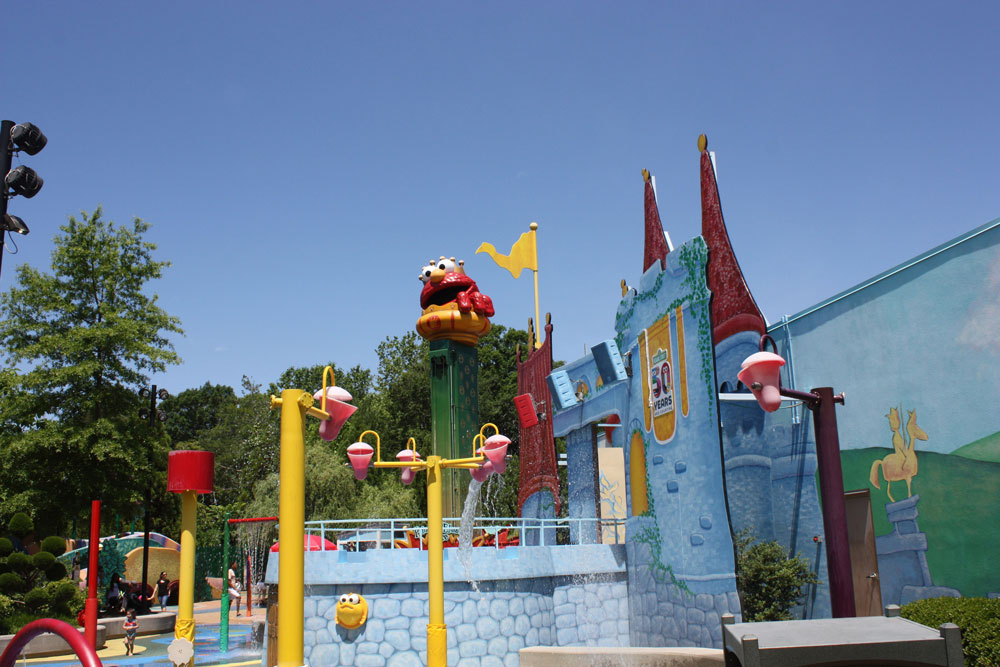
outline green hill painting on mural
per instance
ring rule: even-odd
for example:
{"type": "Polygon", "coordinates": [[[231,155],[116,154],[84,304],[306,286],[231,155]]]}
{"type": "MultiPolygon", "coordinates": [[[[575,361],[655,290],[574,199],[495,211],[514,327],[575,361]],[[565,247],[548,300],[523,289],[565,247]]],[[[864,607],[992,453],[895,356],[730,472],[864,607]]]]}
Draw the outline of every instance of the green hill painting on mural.
{"type": "Polygon", "coordinates": [[[996,463],[1000,463],[1000,431],[968,444],[958,449],[951,452],[951,454],[961,456],[965,458],[996,463]]]}
{"type": "MultiPolygon", "coordinates": [[[[998,588],[995,561],[996,543],[995,528],[1000,522],[1000,455],[996,448],[1000,438],[996,434],[961,448],[965,456],[919,451],[919,473],[912,479],[912,494],[919,495],[918,520],[919,530],[926,534],[928,546],[926,557],[934,585],[957,588],[966,597],[984,597],[998,588]],[[974,446],[982,451],[984,459],[973,460],[965,450],[974,446]],[[991,438],[993,447],[984,447],[983,442],[991,438]]],[[[869,480],[872,464],[892,452],[892,448],[871,447],[860,449],[842,450],[841,457],[845,490],[868,489],[871,493],[873,519],[876,537],[892,531],[884,507],[889,502],[884,478],[880,480],[881,490],[872,486],[869,480]]],[[[895,481],[892,487],[893,497],[898,501],[907,498],[905,481],[895,481]]]]}

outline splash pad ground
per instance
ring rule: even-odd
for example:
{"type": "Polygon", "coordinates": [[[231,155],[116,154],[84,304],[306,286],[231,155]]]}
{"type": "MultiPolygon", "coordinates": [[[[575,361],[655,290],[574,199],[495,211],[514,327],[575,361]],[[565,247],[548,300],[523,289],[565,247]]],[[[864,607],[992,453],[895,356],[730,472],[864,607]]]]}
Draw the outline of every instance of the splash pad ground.
{"type": "MultiPolygon", "coordinates": [[[[234,612],[230,614],[229,639],[229,650],[224,653],[219,651],[219,624],[220,602],[217,600],[195,604],[196,633],[195,665],[209,667],[252,667],[262,664],[262,647],[253,639],[253,625],[264,621],[263,609],[253,616],[236,617],[234,612]]],[[[122,639],[108,639],[104,648],[97,653],[105,667],[144,665],[173,666],[167,657],[167,647],[174,638],[172,631],[167,634],[140,636],[136,639],[135,656],[125,656],[122,639]]],[[[64,667],[79,666],[79,661],[70,655],[41,658],[18,659],[17,664],[36,665],[40,667],[64,667]]]]}

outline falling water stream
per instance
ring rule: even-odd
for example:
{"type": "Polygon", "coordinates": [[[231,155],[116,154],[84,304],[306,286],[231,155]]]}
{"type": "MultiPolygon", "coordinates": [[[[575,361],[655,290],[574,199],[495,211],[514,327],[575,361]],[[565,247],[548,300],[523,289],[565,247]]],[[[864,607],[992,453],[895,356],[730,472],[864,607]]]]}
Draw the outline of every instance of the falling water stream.
{"type": "Polygon", "coordinates": [[[471,479],[462,514],[459,532],[459,538],[458,557],[464,568],[467,580],[475,591],[479,593],[478,582],[472,577],[472,540],[474,519],[479,503],[479,496],[482,485],[479,481],[471,479]]]}

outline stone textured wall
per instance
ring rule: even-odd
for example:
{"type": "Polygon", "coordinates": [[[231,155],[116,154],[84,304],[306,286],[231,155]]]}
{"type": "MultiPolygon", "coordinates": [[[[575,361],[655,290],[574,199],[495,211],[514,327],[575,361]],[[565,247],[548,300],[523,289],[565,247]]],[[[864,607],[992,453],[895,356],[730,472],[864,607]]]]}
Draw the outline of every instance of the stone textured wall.
{"type": "MultiPolygon", "coordinates": [[[[454,582],[445,585],[445,621],[448,627],[448,663],[462,667],[517,666],[519,649],[526,646],[628,646],[629,635],[626,584],[622,575],[602,575],[599,582],[585,577],[554,577],[479,582],[477,591],[469,584],[454,582]]],[[[304,655],[309,666],[356,665],[360,667],[392,667],[426,665],[426,627],[429,611],[426,585],[420,583],[310,586],[305,601],[304,655]],[[369,604],[369,621],[359,629],[349,631],[335,623],[336,602],[342,594],[353,592],[363,595],[369,604]]]]}
{"type": "Polygon", "coordinates": [[[670,572],[660,566],[649,545],[641,542],[630,542],[627,549],[629,565],[628,576],[629,595],[627,601],[630,617],[630,646],[666,646],[723,648],[721,616],[731,612],[739,623],[741,610],[737,592],[733,591],[714,593],[697,593],[686,590],[671,580],[670,572]]]}

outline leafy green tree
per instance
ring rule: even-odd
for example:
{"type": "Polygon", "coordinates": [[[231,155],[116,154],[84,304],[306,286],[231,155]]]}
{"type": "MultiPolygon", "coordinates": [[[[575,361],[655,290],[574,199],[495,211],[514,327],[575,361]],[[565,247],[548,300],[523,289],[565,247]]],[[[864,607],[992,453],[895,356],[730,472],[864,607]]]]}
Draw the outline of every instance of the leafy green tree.
{"type": "Polygon", "coordinates": [[[478,386],[479,390],[479,407],[480,421],[484,423],[489,422],[496,424],[501,432],[513,441],[509,451],[512,455],[518,452],[519,421],[512,400],[517,394],[517,375],[516,352],[518,346],[527,351],[528,341],[528,332],[495,324],[488,334],[481,339],[478,346],[479,370],[478,386]]]}
{"type": "Polygon", "coordinates": [[[138,399],[135,391],[147,382],[147,376],[180,361],[167,336],[182,333],[178,320],[159,307],[156,296],[147,293],[148,282],[159,279],[168,263],[154,259],[155,245],[143,239],[150,226],[136,217],[128,227],[103,220],[100,208],[77,219],[71,216],[54,240],[50,274],[24,264],[17,269],[17,284],[0,298],[0,346],[10,367],[0,375],[0,463],[0,513],[28,511],[45,524],[42,533],[62,533],[69,518],[84,512],[91,498],[101,497],[107,510],[129,515],[132,501],[149,482],[151,471],[165,469],[166,438],[155,434],[151,441],[148,426],[137,419],[138,399]],[[135,442],[150,442],[148,447],[136,447],[135,442]]]}
{"type": "Polygon", "coordinates": [[[218,426],[237,405],[237,398],[233,388],[225,385],[216,385],[206,382],[202,387],[185,390],[161,402],[160,407],[170,416],[165,424],[166,431],[175,449],[184,443],[195,441],[202,434],[218,426]]]}
{"type": "Polygon", "coordinates": [[[743,530],[735,536],[737,552],[736,573],[744,622],[780,620],[793,620],[789,610],[801,603],[805,586],[819,583],[819,579],[811,569],[809,560],[800,556],[790,556],[780,544],[774,541],[758,542],[750,530],[743,530]]]}
{"type": "Polygon", "coordinates": [[[371,427],[378,431],[383,442],[394,451],[400,450],[409,437],[414,437],[418,445],[418,450],[428,450],[431,440],[430,417],[431,406],[430,395],[429,343],[412,331],[400,336],[388,337],[377,346],[378,365],[375,386],[379,394],[379,408],[376,425],[371,427]]]}

